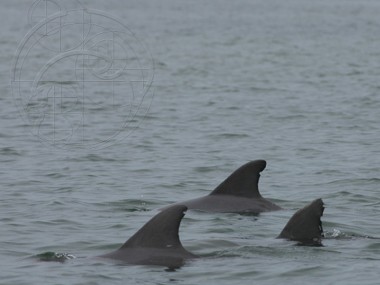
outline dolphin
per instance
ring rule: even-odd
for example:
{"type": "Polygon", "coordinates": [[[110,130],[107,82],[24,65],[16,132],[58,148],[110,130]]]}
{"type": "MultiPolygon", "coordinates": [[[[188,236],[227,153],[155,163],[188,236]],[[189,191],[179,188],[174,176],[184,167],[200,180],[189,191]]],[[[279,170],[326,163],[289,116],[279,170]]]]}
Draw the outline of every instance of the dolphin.
{"type": "MultiPolygon", "coordinates": [[[[119,261],[126,264],[137,265],[155,265],[168,267],[170,271],[176,269],[184,265],[187,260],[199,258],[200,257],[186,250],[181,243],[178,232],[181,221],[185,214],[188,208],[183,205],[173,205],[164,209],[150,220],[118,249],[112,252],[97,256],[97,258],[104,258],[119,261]]],[[[321,219],[324,209],[324,204],[322,199],[316,199],[308,205],[296,212],[290,219],[278,237],[294,241],[298,241],[301,245],[321,246],[321,240],[324,236],[321,219]]],[[[66,254],[57,254],[53,252],[47,252],[36,256],[42,261],[57,261],[62,262],[73,257],[66,254]]]]}
{"type": "Polygon", "coordinates": [[[150,220],[118,249],[114,251],[97,257],[117,260],[127,264],[140,265],[154,265],[165,266],[171,269],[180,268],[187,260],[199,257],[184,249],[180,241],[178,232],[181,221],[187,209],[185,205],[175,205],[160,212],[150,220]]]}
{"type": "MultiPolygon", "coordinates": [[[[174,205],[182,204],[188,207],[188,209],[193,209],[208,212],[221,212],[252,213],[257,214],[261,212],[273,211],[282,209],[282,208],[262,197],[258,189],[258,185],[260,174],[266,167],[266,160],[255,160],[245,164],[236,170],[207,196],[176,203],[174,205]]],[[[168,207],[161,208],[165,209],[168,207]]],[[[172,204],[167,207],[172,206],[172,204]]]]}
{"type": "Polygon", "coordinates": [[[298,210],[290,219],[278,237],[294,241],[298,241],[302,245],[313,245],[318,246],[322,245],[321,241],[322,237],[324,237],[321,219],[324,209],[324,202],[320,198],[313,201],[309,204],[303,208],[298,210]]]}

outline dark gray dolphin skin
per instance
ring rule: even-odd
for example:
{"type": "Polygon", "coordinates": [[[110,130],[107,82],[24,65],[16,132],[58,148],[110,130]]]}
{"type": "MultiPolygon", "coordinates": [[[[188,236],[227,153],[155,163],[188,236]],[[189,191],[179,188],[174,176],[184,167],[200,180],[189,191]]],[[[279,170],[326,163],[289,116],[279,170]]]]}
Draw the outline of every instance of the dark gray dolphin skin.
{"type": "Polygon", "coordinates": [[[160,212],[149,221],[136,233],[130,238],[117,250],[110,253],[99,256],[98,257],[114,259],[128,264],[141,265],[155,265],[164,266],[173,269],[181,267],[187,259],[193,259],[199,257],[184,249],[180,241],[178,232],[180,223],[188,207],[181,205],[175,205],[160,212]]]}
{"type": "Polygon", "coordinates": [[[293,215],[284,228],[278,237],[279,238],[284,238],[289,240],[298,241],[302,245],[322,245],[321,240],[323,236],[323,231],[321,219],[324,209],[324,204],[322,199],[316,199],[308,205],[303,208],[299,210],[293,215]]]}
{"type": "MultiPolygon", "coordinates": [[[[208,195],[203,197],[202,197],[173,204],[176,205],[186,205],[189,209],[193,209],[208,212],[225,212],[248,213],[253,213],[257,214],[261,212],[279,210],[282,208],[262,197],[258,189],[258,185],[260,174],[266,167],[266,160],[256,160],[246,163],[235,171],[208,195]]],[[[167,207],[161,208],[166,209],[167,207]]]]}

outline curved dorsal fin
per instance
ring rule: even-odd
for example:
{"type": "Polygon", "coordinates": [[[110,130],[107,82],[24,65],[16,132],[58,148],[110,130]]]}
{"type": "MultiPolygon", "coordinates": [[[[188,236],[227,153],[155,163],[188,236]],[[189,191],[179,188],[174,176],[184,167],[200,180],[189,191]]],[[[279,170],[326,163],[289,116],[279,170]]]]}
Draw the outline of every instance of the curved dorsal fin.
{"type": "Polygon", "coordinates": [[[209,195],[229,195],[245,197],[252,198],[261,198],[258,188],[258,184],[260,175],[260,172],[264,170],[266,166],[266,160],[254,160],[256,161],[251,161],[245,164],[236,170],[226,179],[214,190],[209,195]]]}
{"type": "Polygon", "coordinates": [[[186,206],[180,205],[176,205],[166,209],[155,216],[149,221],[137,232],[130,238],[128,239],[120,249],[129,248],[141,247],[158,248],[174,248],[183,247],[180,241],[178,232],[181,221],[187,208],[186,206]]]}

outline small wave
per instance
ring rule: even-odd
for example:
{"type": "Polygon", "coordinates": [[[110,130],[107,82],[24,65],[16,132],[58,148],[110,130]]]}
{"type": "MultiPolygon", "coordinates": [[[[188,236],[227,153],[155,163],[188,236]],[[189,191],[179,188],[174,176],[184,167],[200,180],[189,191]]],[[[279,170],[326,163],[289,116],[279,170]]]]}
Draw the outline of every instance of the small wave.
{"type": "Polygon", "coordinates": [[[324,234],[326,239],[348,240],[359,239],[380,239],[380,238],[367,235],[353,233],[349,233],[343,232],[340,230],[335,228],[331,231],[325,231],[324,234]]]}
{"type": "Polygon", "coordinates": [[[39,81],[39,86],[48,85],[77,85],[78,83],[77,81],[67,80],[60,81],[52,80],[47,80],[43,81],[39,81]]]}
{"type": "Polygon", "coordinates": [[[146,212],[152,210],[150,209],[156,207],[156,204],[150,201],[141,200],[137,199],[123,199],[125,200],[121,200],[109,202],[96,203],[99,205],[104,206],[104,205],[108,206],[112,208],[112,211],[116,210],[120,210],[128,212],[146,212]]]}
{"type": "Polygon", "coordinates": [[[214,138],[212,139],[221,139],[238,138],[246,138],[251,137],[248,134],[244,133],[220,133],[222,134],[212,135],[210,136],[214,138]]]}
{"type": "Polygon", "coordinates": [[[74,259],[77,258],[73,255],[68,253],[59,253],[53,252],[47,251],[49,252],[45,252],[35,255],[35,258],[37,258],[37,260],[45,262],[60,262],[62,263],[68,260],[74,259]]]}
{"type": "Polygon", "coordinates": [[[12,147],[3,147],[1,148],[0,149],[0,155],[17,156],[21,156],[22,154],[22,153],[16,150],[12,147]]]}
{"type": "Polygon", "coordinates": [[[194,168],[195,172],[200,173],[208,172],[212,172],[216,170],[214,169],[217,167],[213,166],[199,166],[194,168]]]}
{"type": "Polygon", "coordinates": [[[365,178],[347,179],[341,179],[332,181],[327,183],[328,184],[341,184],[345,185],[349,184],[350,185],[355,184],[359,184],[361,185],[366,182],[369,183],[380,183],[380,178],[376,178],[374,177],[372,178],[365,178]]]}

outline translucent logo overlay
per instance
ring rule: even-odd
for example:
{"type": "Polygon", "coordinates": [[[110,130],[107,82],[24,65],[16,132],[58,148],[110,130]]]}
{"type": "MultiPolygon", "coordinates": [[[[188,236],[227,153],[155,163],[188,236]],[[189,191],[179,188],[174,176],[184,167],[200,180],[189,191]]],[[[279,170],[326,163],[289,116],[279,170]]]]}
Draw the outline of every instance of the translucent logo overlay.
{"type": "Polygon", "coordinates": [[[153,96],[152,86],[154,73],[154,62],[149,52],[138,38],[119,20],[105,12],[85,8],[76,0],[38,0],[30,7],[27,18],[30,29],[18,46],[12,68],[11,80],[13,96],[24,120],[33,133],[42,142],[61,148],[88,148],[99,149],[110,145],[130,134],[139,125],[149,109],[153,96]]]}

